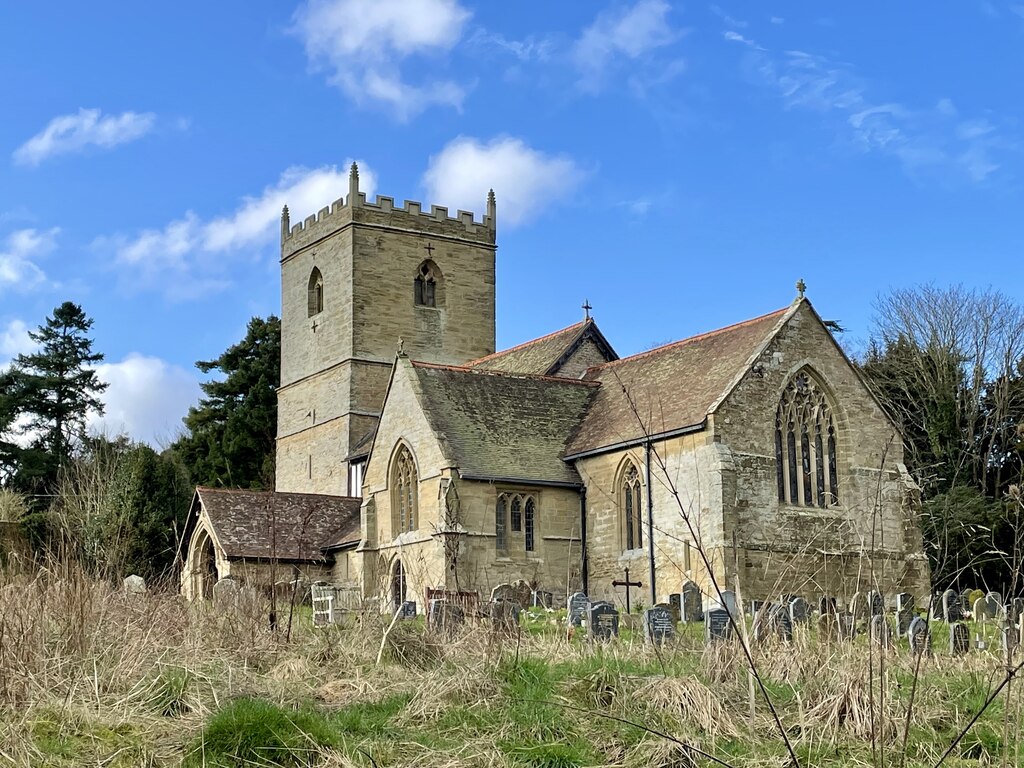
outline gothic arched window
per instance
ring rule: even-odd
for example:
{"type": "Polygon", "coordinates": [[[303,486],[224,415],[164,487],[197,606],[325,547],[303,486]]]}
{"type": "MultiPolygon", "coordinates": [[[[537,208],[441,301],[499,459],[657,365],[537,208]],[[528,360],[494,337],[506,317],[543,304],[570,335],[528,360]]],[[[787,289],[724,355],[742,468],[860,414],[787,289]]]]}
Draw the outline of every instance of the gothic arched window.
{"type": "Polygon", "coordinates": [[[496,551],[507,554],[510,550],[510,541],[518,545],[521,540],[524,551],[529,552],[535,551],[536,541],[536,502],[533,495],[519,493],[504,492],[498,494],[495,510],[496,551]]]}
{"type": "Polygon", "coordinates": [[[310,275],[307,294],[308,310],[308,316],[311,317],[323,311],[324,302],[323,297],[323,278],[319,269],[314,267],[310,275]]]}
{"type": "Polygon", "coordinates": [[[805,371],[801,371],[793,377],[783,392],[777,411],[775,437],[778,497],[781,502],[802,506],[827,507],[838,503],[838,488],[835,421],[832,408],[823,388],[805,371]]]}
{"type": "Polygon", "coordinates": [[[416,306],[429,307],[433,308],[438,306],[438,285],[440,281],[440,271],[432,261],[428,260],[423,262],[420,266],[414,282],[414,302],[416,306]]]}
{"type": "Polygon", "coordinates": [[[620,486],[620,506],[622,517],[624,550],[641,549],[643,545],[643,494],[639,471],[631,460],[622,475],[620,486]]]}
{"type": "Polygon", "coordinates": [[[399,449],[393,460],[391,475],[392,503],[392,514],[393,526],[395,535],[408,531],[417,530],[417,493],[418,479],[416,467],[411,453],[407,447],[403,445],[399,449]]]}

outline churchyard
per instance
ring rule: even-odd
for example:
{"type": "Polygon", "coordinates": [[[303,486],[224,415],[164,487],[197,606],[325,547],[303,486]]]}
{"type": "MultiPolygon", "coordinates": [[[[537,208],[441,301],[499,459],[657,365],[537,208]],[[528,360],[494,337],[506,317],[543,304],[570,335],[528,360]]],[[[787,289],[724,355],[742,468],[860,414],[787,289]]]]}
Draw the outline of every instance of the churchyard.
{"type": "Polygon", "coordinates": [[[581,594],[570,596],[568,610],[521,604],[505,594],[473,606],[437,598],[426,610],[335,612],[315,628],[311,607],[277,602],[277,629],[270,629],[266,597],[241,589],[223,590],[215,601],[189,604],[170,592],[131,583],[115,588],[72,571],[6,578],[0,590],[0,764],[45,766],[304,765],[331,766],[599,766],[791,765],[935,765],[956,740],[945,765],[1020,765],[1021,690],[1018,682],[1008,684],[984,707],[1018,659],[1014,632],[1006,631],[1020,604],[984,594],[966,615],[963,595],[945,596],[946,614],[908,605],[907,597],[869,601],[851,615],[842,601],[795,596],[788,602],[741,605],[727,594],[718,607],[682,592],[666,605],[624,613],[621,606],[591,603],[581,594]],[[745,636],[760,683],[752,675],[736,633],[745,636]],[[961,738],[961,731],[980,710],[980,718],[961,738]]]}

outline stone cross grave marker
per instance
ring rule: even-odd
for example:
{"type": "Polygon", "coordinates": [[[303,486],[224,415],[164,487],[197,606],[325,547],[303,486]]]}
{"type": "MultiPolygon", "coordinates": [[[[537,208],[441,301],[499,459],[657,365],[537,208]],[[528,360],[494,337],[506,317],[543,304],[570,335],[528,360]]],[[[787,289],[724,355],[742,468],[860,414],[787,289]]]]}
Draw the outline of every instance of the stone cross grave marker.
{"type": "Polygon", "coordinates": [[[610,603],[601,601],[592,604],[588,614],[588,634],[593,639],[606,641],[618,636],[619,624],[619,611],[610,603]]]}
{"type": "Polygon", "coordinates": [[[567,617],[570,625],[577,627],[582,626],[591,603],[587,595],[582,592],[576,592],[569,596],[567,617]]]}
{"type": "Polygon", "coordinates": [[[668,595],[668,604],[673,614],[674,622],[679,623],[682,618],[682,593],[673,593],[668,595]]]}
{"type": "Polygon", "coordinates": [[[709,644],[726,641],[732,637],[732,629],[729,612],[723,608],[714,607],[704,614],[705,631],[706,643],[709,644]]]}
{"type": "Polygon", "coordinates": [[[947,589],[942,595],[942,619],[948,623],[954,623],[960,621],[963,617],[961,613],[961,602],[959,594],[951,589],[947,589]]]}
{"type": "Polygon", "coordinates": [[[872,617],[870,627],[870,636],[872,641],[884,649],[888,649],[892,647],[893,643],[893,637],[891,625],[884,615],[877,615],[872,617]]]}
{"type": "Polygon", "coordinates": [[[789,602],[788,609],[788,614],[792,625],[801,624],[807,621],[809,617],[809,607],[807,601],[803,598],[798,596],[794,598],[789,602]]]}
{"type": "Polygon", "coordinates": [[[915,617],[912,621],[908,630],[908,639],[911,651],[914,655],[923,653],[930,649],[930,637],[927,624],[921,617],[915,617]]]}
{"type": "Polygon", "coordinates": [[[962,622],[956,622],[950,625],[949,651],[951,655],[956,656],[962,655],[968,653],[970,648],[970,634],[967,625],[962,622]]]}
{"type": "Polygon", "coordinates": [[[697,584],[692,581],[687,581],[683,586],[681,594],[682,620],[685,623],[690,623],[699,622],[704,620],[701,592],[697,584]]]}
{"type": "Polygon", "coordinates": [[[658,644],[673,638],[675,634],[675,620],[670,607],[664,604],[659,604],[645,610],[643,615],[644,637],[649,642],[658,644]]]}

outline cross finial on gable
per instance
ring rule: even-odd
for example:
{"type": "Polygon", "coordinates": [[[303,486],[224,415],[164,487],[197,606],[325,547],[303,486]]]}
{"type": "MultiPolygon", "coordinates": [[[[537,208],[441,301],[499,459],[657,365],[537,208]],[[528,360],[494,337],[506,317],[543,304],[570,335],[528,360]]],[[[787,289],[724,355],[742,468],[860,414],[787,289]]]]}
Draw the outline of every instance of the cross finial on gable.
{"type": "Polygon", "coordinates": [[[798,298],[804,298],[806,289],[806,284],[802,278],[796,282],[796,288],[798,292],[798,298]]]}
{"type": "Polygon", "coordinates": [[[589,304],[589,300],[585,299],[584,303],[581,307],[585,313],[585,320],[590,320],[590,311],[594,308],[589,304]]]}

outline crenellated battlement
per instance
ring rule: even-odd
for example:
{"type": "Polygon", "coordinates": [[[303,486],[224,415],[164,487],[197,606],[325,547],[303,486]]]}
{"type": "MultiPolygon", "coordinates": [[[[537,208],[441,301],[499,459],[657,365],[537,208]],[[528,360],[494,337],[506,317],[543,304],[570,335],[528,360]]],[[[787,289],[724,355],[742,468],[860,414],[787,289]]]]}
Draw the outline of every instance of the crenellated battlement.
{"type": "Polygon", "coordinates": [[[292,224],[287,206],[282,210],[281,229],[282,258],[287,252],[293,252],[320,238],[350,223],[360,223],[396,229],[407,229],[446,237],[494,244],[496,228],[496,204],[493,189],[488,194],[485,214],[478,220],[472,212],[460,210],[453,216],[449,214],[448,207],[433,205],[426,212],[420,202],[408,200],[396,207],[394,198],[378,194],[373,202],[367,201],[365,193],[359,191],[358,167],[354,162],[350,169],[348,197],[342,197],[300,222],[292,224]]]}

